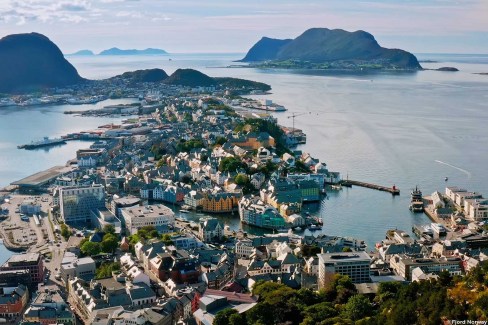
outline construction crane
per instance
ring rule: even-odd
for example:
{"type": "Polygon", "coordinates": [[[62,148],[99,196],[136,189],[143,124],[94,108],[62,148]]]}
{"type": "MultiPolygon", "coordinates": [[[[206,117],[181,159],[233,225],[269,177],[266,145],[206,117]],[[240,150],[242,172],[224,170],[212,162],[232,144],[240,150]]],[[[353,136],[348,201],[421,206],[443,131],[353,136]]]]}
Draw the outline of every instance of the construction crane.
{"type": "Polygon", "coordinates": [[[313,112],[306,112],[302,113],[292,113],[292,115],[286,117],[288,118],[292,118],[293,128],[293,132],[295,132],[295,118],[299,116],[308,115],[306,114],[310,114],[313,112]]]}

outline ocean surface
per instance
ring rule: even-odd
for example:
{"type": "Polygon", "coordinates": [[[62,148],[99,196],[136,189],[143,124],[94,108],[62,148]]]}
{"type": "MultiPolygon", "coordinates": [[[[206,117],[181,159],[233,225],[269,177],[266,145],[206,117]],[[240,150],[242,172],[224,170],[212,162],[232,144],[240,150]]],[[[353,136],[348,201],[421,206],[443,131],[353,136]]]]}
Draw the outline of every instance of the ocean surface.
{"type": "MultiPolygon", "coordinates": [[[[443,192],[446,186],[459,186],[488,195],[488,174],[486,170],[488,158],[488,76],[475,73],[488,72],[488,55],[417,54],[419,60],[436,62],[421,62],[423,68],[456,67],[460,72],[421,71],[408,73],[378,72],[342,72],[267,70],[231,67],[244,54],[173,54],[167,56],[87,57],[67,57],[83,77],[95,79],[107,78],[130,70],[162,67],[169,75],[178,68],[195,68],[211,76],[230,76],[265,82],[272,86],[272,94],[263,96],[287,107],[288,111],[274,114],[282,125],[292,126],[291,113],[302,114],[295,118],[295,126],[306,132],[308,143],[298,148],[326,162],[330,170],[341,172],[344,178],[399,187],[402,195],[394,197],[387,193],[356,187],[329,193],[328,197],[318,204],[306,207],[314,214],[324,219],[323,233],[356,237],[365,240],[370,249],[383,238],[387,229],[396,228],[410,231],[413,224],[430,222],[423,214],[413,214],[408,209],[411,189],[417,185],[427,195],[437,190],[443,192]]],[[[86,106],[46,106],[40,107],[0,109],[0,187],[54,165],[62,164],[75,156],[75,150],[89,145],[82,142],[71,142],[67,145],[46,150],[29,151],[19,150],[15,146],[48,136],[53,137],[76,131],[95,128],[100,125],[119,121],[121,119],[77,117],[61,114],[65,109],[86,109],[86,106]]],[[[240,228],[238,214],[220,217],[233,229],[240,228]]],[[[202,215],[186,214],[187,218],[197,220],[202,215]]],[[[0,247],[0,262],[5,254],[0,247]]],[[[244,227],[251,232],[259,231],[244,227]]]]}

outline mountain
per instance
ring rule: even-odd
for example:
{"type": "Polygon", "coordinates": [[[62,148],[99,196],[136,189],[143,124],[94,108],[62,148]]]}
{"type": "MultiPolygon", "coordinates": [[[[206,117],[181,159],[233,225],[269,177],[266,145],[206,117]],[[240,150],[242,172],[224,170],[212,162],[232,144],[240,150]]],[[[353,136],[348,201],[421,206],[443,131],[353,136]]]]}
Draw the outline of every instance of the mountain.
{"type": "Polygon", "coordinates": [[[284,46],[293,41],[292,39],[287,39],[283,40],[277,39],[272,39],[267,37],[263,37],[250,49],[246,55],[241,61],[244,62],[253,62],[277,59],[277,55],[284,46]]]}
{"type": "Polygon", "coordinates": [[[76,52],[71,54],[67,54],[70,56],[92,56],[95,54],[90,50],[80,50],[76,52]]]}
{"type": "Polygon", "coordinates": [[[196,70],[190,69],[177,69],[174,73],[165,80],[164,83],[172,85],[176,85],[192,87],[202,86],[203,87],[214,86],[218,83],[214,79],[196,70]]]}
{"type": "Polygon", "coordinates": [[[103,51],[98,54],[101,55],[163,55],[168,54],[167,52],[161,49],[148,48],[144,50],[131,49],[125,50],[124,50],[114,47],[115,48],[108,49],[103,51]]]}
{"type": "Polygon", "coordinates": [[[79,75],[76,69],[66,60],[58,47],[45,36],[37,33],[31,33],[29,34],[20,34],[10,35],[0,39],[0,92],[9,93],[21,92],[50,87],[66,86],[79,83],[85,81],[79,75]]]}
{"type": "Polygon", "coordinates": [[[310,63],[314,66],[325,63],[336,63],[331,66],[342,66],[373,65],[377,67],[405,69],[422,69],[417,59],[413,54],[399,49],[387,49],[380,46],[372,35],[364,31],[349,32],[344,30],[338,29],[331,30],[326,28],[313,28],[308,30],[293,40],[280,40],[263,38],[253,46],[242,60],[243,62],[264,61],[282,61],[293,60],[310,63]]]}
{"type": "Polygon", "coordinates": [[[164,70],[160,69],[148,69],[144,70],[138,70],[124,73],[119,75],[112,78],[120,78],[128,80],[133,83],[142,82],[160,82],[168,78],[167,74],[164,70]]]}

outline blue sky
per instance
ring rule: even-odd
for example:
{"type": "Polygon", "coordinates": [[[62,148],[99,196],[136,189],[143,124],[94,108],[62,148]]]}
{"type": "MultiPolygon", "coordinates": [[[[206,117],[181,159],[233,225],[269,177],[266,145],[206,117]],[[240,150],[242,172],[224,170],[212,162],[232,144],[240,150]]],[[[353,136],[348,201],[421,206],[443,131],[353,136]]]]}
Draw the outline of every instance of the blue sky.
{"type": "Polygon", "coordinates": [[[65,54],[81,49],[90,49],[96,52],[114,46],[122,48],[137,48],[158,47],[174,53],[191,52],[244,52],[263,36],[279,38],[294,38],[310,27],[340,28],[351,31],[361,29],[372,33],[383,47],[400,48],[413,52],[488,53],[488,0],[393,0],[389,1],[369,0],[248,0],[244,1],[220,0],[0,0],[0,36],[33,31],[42,33],[55,41],[65,54]]]}

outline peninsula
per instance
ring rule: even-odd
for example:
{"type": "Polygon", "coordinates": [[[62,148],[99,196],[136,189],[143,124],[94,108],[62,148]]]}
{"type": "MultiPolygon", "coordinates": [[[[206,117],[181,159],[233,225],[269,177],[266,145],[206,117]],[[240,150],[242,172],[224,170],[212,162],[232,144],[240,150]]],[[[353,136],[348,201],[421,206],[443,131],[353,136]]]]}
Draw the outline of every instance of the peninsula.
{"type": "Polygon", "coordinates": [[[306,31],[295,39],[289,39],[281,40],[264,37],[251,48],[241,62],[250,62],[252,66],[267,68],[334,69],[378,69],[401,70],[418,70],[422,69],[416,57],[411,53],[398,49],[389,49],[381,47],[372,35],[364,31],[349,32],[341,29],[313,28],[306,31]]]}

